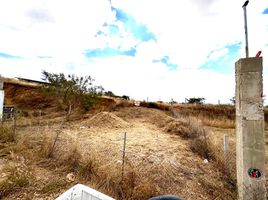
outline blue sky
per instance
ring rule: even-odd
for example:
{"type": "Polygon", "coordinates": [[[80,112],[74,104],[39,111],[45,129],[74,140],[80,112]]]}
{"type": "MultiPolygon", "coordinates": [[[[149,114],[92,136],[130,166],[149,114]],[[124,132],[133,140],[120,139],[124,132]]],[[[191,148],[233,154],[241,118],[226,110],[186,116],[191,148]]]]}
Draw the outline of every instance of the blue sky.
{"type": "MultiPolygon", "coordinates": [[[[174,0],[94,0],[90,1],[84,0],[56,1],[50,0],[9,0],[1,4],[0,11],[0,74],[9,77],[22,77],[40,80],[42,69],[50,72],[83,75],[90,75],[107,90],[110,90],[119,95],[128,95],[132,98],[139,100],[147,99],[154,101],[160,99],[166,101],[173,99],[180,102],[189,97],[204,97],[208,103],[215,103],[219,100],[224,103],[229,103],[229,99],[234,95],[234,63],[240,58],[245,56],[244,49],[244,24],[242,7],[244,0],[235,1],[231,0],[192,0],[181,2],[174,0]]],[[[250,2],[247,8],[248,14],[249,42],[250,56],[254,56],[260,49],[264,58],[264,93],[268,94],[267,70],[268,44],[268,0],[256,0],[250,2]]]]}
{"type": "Polygon", "coordinates": [[[239,56],[239,50],[243,47],[241,42],[236,44],[230,45],[225,46],[223,49],[217,49],[210,52],[212,53],[208,54],[208,61],[204,63],[201,67],[201,69],[207,69],[215,71],[221,73],[228,74],[232,74],[234,70],[234,63],[239,59],[238,54],[239,56]],[[213,54],[220,51],[224,51],[228,53],[218,57],[215,59],[213,58],[213,54]]]}
{"type": "Polygon", "coordinates": [[[19,56],[9,55],[11,54],[1,53],[0,51],[0,57],[8,59],[16,59],[21,58],[19,56]]]}

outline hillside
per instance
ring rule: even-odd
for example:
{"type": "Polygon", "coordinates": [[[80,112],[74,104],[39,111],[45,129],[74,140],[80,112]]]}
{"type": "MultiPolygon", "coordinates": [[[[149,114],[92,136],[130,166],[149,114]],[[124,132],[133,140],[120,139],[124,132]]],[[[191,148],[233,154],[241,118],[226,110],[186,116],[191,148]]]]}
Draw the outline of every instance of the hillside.
{"type": "Polygon", "coordinates": [[[44,108],[52,105],[52,102],[53,98],[44,97],[41,92],[41,84],[34,83],[30,83],[28,82],[15,79],[12,79],[4,78],[4,87],[5,95],[4,104],[9,105],[14,105],[22,109],[33,109],[44,108]]]}

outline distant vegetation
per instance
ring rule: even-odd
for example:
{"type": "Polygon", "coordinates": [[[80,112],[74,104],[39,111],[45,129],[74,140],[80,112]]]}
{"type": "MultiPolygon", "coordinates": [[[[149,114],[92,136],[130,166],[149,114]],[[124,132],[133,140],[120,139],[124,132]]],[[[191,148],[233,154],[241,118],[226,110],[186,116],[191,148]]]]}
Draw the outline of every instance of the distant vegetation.
{"type": "Polygon", "coordinates": [[[105,97],[106,96],[113,97],[117,96],[111,91],[106,91],[108,92],[104,92],[105,97]]]}
{"type": "Polygon", "coordinates": [[[206,99],[201,97],[195,98],[196,97],[192,98],[186,99],[186,103],[191,104],[204,104],[205,100],[206,99]]]}
{"type": "Polygon", "coordinates": [[[140,106],[142,107],[153,108],[161,110],[168,111],[170,107],[169,105],[161,103],[152,102],[148,102],[142,101],[141,103],[140,101],[140,106]]]}
{"type": "Polygon", "coordinates": [[[130,97],[126,95],[120,96],[116,95],[111,91],[106,91],[108,92],[104,92],[105,97],[106,96],[118,98],[122,98],[126,100],[130,100],[130,97]]]}

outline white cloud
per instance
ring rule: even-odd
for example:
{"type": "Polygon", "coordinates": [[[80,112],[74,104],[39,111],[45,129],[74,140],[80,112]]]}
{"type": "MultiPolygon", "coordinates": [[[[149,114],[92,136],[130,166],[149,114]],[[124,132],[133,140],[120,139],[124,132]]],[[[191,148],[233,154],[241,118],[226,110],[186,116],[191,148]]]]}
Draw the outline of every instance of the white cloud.
{"type": "Polygon", "coordinates": [[[219,58],[224,57],[227,55],[228,55],[229,51],[229,49],[227,48],[221,48],[223,49],[219,49],[212,52],[208,57],[208,59],[212,60],[217,61],[219,58]]]}
{"type": "MultiPolygon", "coordinates": [[[[200,1],[194,0],[181,2],[176,0],[138,0],[134,1],[124,0],[112,0],[112,5],[133,16],[138,23],[145,24],[150,32],[154,33],[156,41],[151,40],[142,43],[126,31],[120,32],[121,36],[111,35],[104,37],[93,37],[100,30],[110,32],[103,27],[103,23],[116,24],[123,31],[123,23],[115,21],[115,13],[111,11],[109,0],[97,0],[93,1],[83,0],[70,1],[36,0],[9,0],[0,5],[0,52],[21,57],[23,59],[14,59],[0,58],[0,73],[7,76],[19,76],[36,79],[40,78],[42,69],[53,72],[59,72],[74,73],[80,75],[90,74],[106,89],[122,95],[125,94],[141,100],[148,98],[152,100],[162,99],[167,101],[171,99],[182,101],[187,97],[204,97],[210,102],[217,103],[218,99],[226,103],[234,94],[234,74],[220,74],[220,72],[199,69],[204,63],[224,57],[226,62],[234,62],[227,59],[232,59],[228,46],[242,42],[242,47],[237,56],[244,56],[244,41],[243,0],[236,1],[230,0],[212,0],[200,1]],[[90,49],[110,47],[127,50],[138,43],[136,57],[116,56],[99,59],[87,59],[84,55],[85,50],[90,49]],[[162,63],[152,63],[152,60],[161,58],[169,55],[170,62],[178,65],[177,69],[170,70],[162,63]],[[39,59],[38,56],[51,56],[52,58],[39,59]]],[[[250,1],[248,8],[249,46],[251,56],[255,56],[258,50],[262,50],[264,58],[264,93],[268,94],[267,82],[266,78],[268,73],[266,69],[268,54],[268,28],[268,15],[261,14],[268,4],[267,0],[250,1]]]]}
{"type": "Polygon", "coordinates": [[[75,1],[52,1],[30,0],[24,1],[13,0],[7,1],[0,8],[0,35],[1,51],[8,53],[13,53],[28,57],[39,55],[46,55],[57,56],[67,53],[71,54],[76,51],[80,51],[90,45],[92,37],[101,26],[106,21],[113,17],[109,4],[106,0],[90,1],[83,0],[75,1]],[[42,17],[48,20],[40,20],[42,17]],[[30,17],[28,12],[32,13],[30,17]]]}

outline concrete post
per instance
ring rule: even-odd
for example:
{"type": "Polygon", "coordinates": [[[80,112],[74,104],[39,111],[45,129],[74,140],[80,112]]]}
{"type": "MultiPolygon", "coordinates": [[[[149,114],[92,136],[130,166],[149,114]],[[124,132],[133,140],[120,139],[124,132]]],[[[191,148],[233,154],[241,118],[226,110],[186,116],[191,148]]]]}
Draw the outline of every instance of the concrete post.
{"type": "Polygon", "coordinates": [[[237,176],[238,198],[240,200],[266,200],[265,178],[264,169],[265,160],[264,127],[264,118],[262,96],[262,89],[263,85],[262,74],[262,58],[244,58],[237,61],[235,65],[236,77],[236,154],[237,176]]]}
{"type": "Polygon", "coordinates": [[[0,121],[2,121],[3,115],[3,111],[4,97],[3,82],[2,78],[1,77],[0,75],[0,121]]]}

